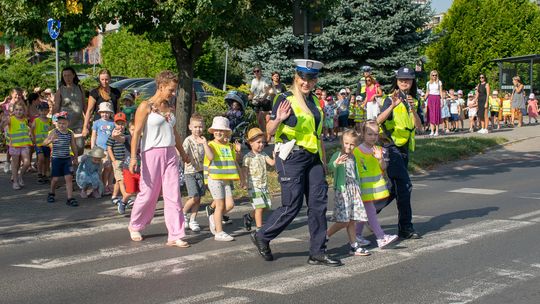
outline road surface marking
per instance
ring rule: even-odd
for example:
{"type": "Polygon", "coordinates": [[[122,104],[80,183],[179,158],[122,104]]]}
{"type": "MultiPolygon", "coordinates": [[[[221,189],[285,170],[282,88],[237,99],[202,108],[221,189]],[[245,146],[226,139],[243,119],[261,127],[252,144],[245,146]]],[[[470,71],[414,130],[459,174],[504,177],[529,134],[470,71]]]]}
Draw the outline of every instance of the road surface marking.
{"type": "Polygon", "coordinates": [[[517,220],[522,220],[527,218],[532,217],[539,215],[540,215],[540,210],[536,210],[531,212],[518,215],[511,217],[508,219],[517,220]]]}
{"type": "Polygon", "coordinates": [[[475,188],[459,188],[461,189],[457,189],[449,191],[447,192],[456,193],[476,194],[487,195],[494,195],[502,193],[507,192],[506,190],[487,189],[475,188]]]}
{"type": "Polygon", "coordinates": [[[185,298],[182,298],[175,301],[168,302],[165,304],[188,304],[203,303],[207,303],[211,300],[223,297],[225,295],[225,291],[219,290],[221,291],[214,291],[189,297],[185,298]]]}
{"type": "MultiPolygon", "coordinates": [[[[202,265],[199,263],[193,263],[195,262],[207,260],[211,258],[222,258],[227,255],[237,258],[253,257],[256,252],[254,245],[250,243],[245,245],[228,247],[216,250],[195,253],[190,255],[182,256],[138,265],[119,268],[101,272],[99,274],[115,276],[129,278],[140,279],[151,276],[168,275],[172,275],[182,273],[191,268],[202,265]]],[[[303,241],[297,238],[285,237],[274,240],[272,244],[276,244],[301,241],[303,241]]]]}
{"type": "Polygon", "coordinates": [[[400,243],[409,246],[404,254],[397,250],[383,250],[373,249],[374,257],[348,257],[343,259],[345,266],[336,268],[316,267],[306,265],[233,282],[223,285],[225,288],[251,290],[279,294],[292,294],[343,278],[353,277],[359,274],[379,269],[408,260],[413,259],[422,255],[471,243],[473,241],[492,235],[496,235],[536,224],[534,223],[505,220],[487,220],[460,227],[428,234],[422,239],[400,243]],[[287,284],[280,283],[287,282],[287,284]]]}
{"type": "Polygon", "coordinates": [[[232,298],[221,299],[223,300],[214,301],[207,304],[238,304],[249,303],[253,302],[248,298],[246,297],[230,297],[232,298]]]}

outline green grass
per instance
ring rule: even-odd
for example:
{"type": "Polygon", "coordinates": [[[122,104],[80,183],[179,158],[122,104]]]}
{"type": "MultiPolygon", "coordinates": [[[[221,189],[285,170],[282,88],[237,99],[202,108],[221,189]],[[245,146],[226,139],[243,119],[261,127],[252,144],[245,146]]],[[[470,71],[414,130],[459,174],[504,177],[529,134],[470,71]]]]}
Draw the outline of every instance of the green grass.
{"type": "Polygon", "coordinates": [[[450,137],[446,138],[436,138],[438,139],[429,138],[417,139],[416,151],[410,154],[409,171],[414,172],[431,169],[436,165],[458,160],[473,156],[482,153],[491,147],[505,143],[507,139],[500,137],[484,138],[486,137],[450,137]]]}

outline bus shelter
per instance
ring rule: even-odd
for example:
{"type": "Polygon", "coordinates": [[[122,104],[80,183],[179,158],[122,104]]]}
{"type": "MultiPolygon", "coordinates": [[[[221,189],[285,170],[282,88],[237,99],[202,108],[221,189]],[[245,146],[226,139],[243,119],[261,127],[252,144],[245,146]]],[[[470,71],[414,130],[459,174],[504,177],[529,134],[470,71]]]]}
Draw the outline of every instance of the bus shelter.
{"type": "Polygon", "coordinates": [[[540,54],[529,55],[512,57],[503,58],[492,60],[498,63],[499,77],[499,82],[501,90],[511,92],[513,88],[512,78],[517,75],[520,76],[525,88],[528,92],[533,92],[537,95],[540,90],[540,65],[536,65],[540,62],[540,54]]]}

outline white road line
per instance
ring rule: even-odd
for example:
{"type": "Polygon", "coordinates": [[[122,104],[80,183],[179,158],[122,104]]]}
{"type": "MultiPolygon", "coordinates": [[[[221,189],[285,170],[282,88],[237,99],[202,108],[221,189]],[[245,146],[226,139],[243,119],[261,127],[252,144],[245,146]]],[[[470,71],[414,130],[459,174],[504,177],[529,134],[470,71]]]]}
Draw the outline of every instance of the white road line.
{"type": "Polygon", "coordinates": [[[532,265],[519,265],[511,264],[509,265],[502,265],[498,267],[491,267],[485,270],[470,276],[457,279],[445,285],[445,289],[432,294],[429,292],[423,295],[421,302],[415,301],[415,303],[436,303],[434,304],[458,303],[463,304],[472,302],[489,295],[502,292],[504,289],[509,288],[519,283],[533,279],[540,275],[540,269],[531,268],[532,265]]]}
{"type": "Polygon", "coordinates": [[[223,287],[237,289],[251,290],[279,294],[292,294],[336,280],[355,276],[359,274],[382,268],[418,257],[422,255],[467,244],[478,239],[530,226],[536,224],[531,222],[522,222],[506,220],[487,220],[466,225],[462,227],[446,230],[425,235],[423,239],[401,243],[409,246],[403,254],[398,250],[372,250],[375,254],[371,257],[349,257],[343,259],[345,266],[331,269],[324,267],[315,267],[307,265],[280,271],[225,284],[223,287]],[[280,284],[286,280],[287,284],[280,284]]]}
{"type": "MultiPolygon", "coordinates": [[[[253,244],[247,244],[245,245],[228,247],[216,250],[196,253],[191,255],[182,256],[138,265],[125,267],[101,272],[99,274],[138,279],[141,279],[146,277],[164,275],[172,275],[182,273],[191,268],[202,265],[199,263],[195,263],[193,262],[207,260],[211,258],[222,258],[228,255],[237,259],[248,257],[253,257],[255,252],[253,244]]],[[[297,238],[284,237],[275,240],[273,243],[274,244],[302,241],[297,238]]]]}
{"type": "Polygon", "coordinates": [[[136,247],[128,246],[119,246],[101,249],[94,253],[69,256],[48,259],[44,258],[30,260],[30,263],[22,264],[16,264],[11,266],[41,269],[51,269],[95,261],[107,258],[112,258],[134,254],[161,248],[165,248],[165,244],[161,243],[157,244],[142,244],[136,247]]]}
{"type": "Polygon", "coordinates": [[[175,301],[168,302],[165,304],[187,304],[204,303],[208,303],[208,301],[225,296],[225,292],[221,290],[222,291],[214,291],[189,297],[180,299],[175,301]]]}
{"type": "Polygon", "coordinates": [[[540,197],[523,196],[522,196],[518,196],[518,198],[527,199],[529,199],[540,200],[540,197]]]}
{"type": "Polygon", "coordinates": [[[539,215],[540,215],[540,210],[535,210],[537,211],[534,211],[518,215],[511,217],[508,219],[517,220],[522,220],[527,218],[532,217],[539,215]]]}
{"type": "Polygon", "coordinates": [[[214,301],[207,304],[234,304],[251,303],[251,301],[249,298],[245,297],[230,297],[232,298],[221,299],[223,300],[214,301]]]}
{"type": "Polygon", "coordinates": [[[507,192],[506,190],[487,189],[475,188],[459,188],[461,189],[457,189],[449,191],[447,192],[456,193],[476,194],[485,195],[494,195],[502,193],[507,192]]]}

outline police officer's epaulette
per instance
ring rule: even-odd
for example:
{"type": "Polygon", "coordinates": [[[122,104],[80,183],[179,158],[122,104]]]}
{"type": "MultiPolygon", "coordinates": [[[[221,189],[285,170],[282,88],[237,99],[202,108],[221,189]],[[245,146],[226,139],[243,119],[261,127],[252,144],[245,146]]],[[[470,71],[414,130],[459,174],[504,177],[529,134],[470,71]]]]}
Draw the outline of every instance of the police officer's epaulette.
{"type": "Polygon", "coordinates": [[[273,101],[273,105],[274,105],[279,101],[286,100],[287,98],[288,97],[293,95],[293,93],[289,91],[285,92],[284,92],[277,95],[276,96],[273,101]]]}

